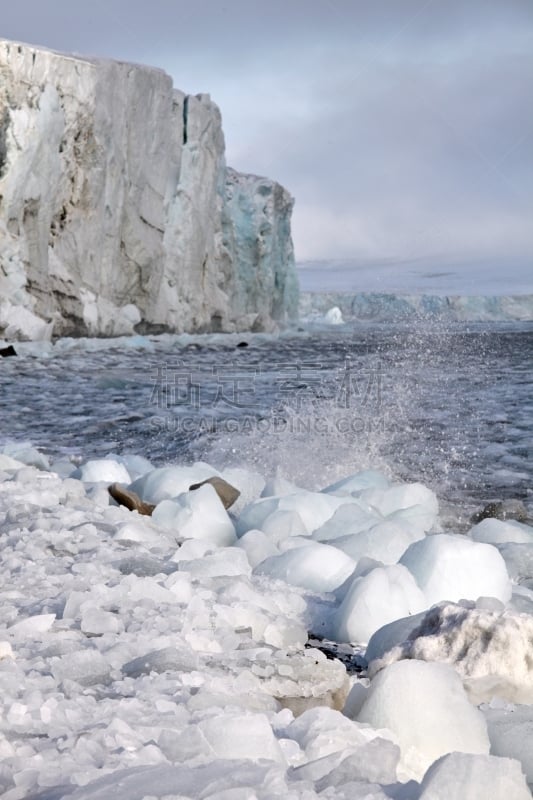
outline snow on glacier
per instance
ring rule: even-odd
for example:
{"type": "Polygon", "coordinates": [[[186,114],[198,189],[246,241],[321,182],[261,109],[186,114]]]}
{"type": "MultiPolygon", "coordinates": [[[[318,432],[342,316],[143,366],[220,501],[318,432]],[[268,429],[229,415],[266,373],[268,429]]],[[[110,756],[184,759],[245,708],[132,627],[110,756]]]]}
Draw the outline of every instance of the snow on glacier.
{"type": "MultiPolygon", "coordinates": [[[[511,669],[518,639],[501,635],[498,620],[532,619],[503,609],[501,600],[480,598],[477,618],[494,620],[494,634],[487,652],[479,652],[484,630],[474,618],[473,604],[458,607],[465,617],[449,615],[444,642],[458,641],[449,652],[441,649],[438,626],[422,623],[429,604],[416,563],[383,565],[359,552],[355,558],[336,545],[350,521],[339,512],[350,507],[359,525],[364,507],[368,528],[405,531],[409,530],[409,512],[398,529],[397,515],[414,509],[411,521],[417,542],[439,541],[440,534],[420,529],[435,518],[434,498],[420,488],[391,484],[377,475],[354,474],[327,492],[303,491],[277,480],[269,484],[279,494],[258,499],[270,482],[244,470],[234,472],[251,503],[228,515],[210,485],[189,493],[185,484],[213,469],[205,464],[161,470],[139,460],[110,457],[101,465],[80,464],[76,478],[22,463],[37,458],[28,445],[12,455],[0,455],[0,527],[3,585],[0,597],[0,787],[4,800],[46,796],[91,800],[113,796],[129,800],[180,795],[190,797],[387,797],[389,791],[412,798],[442,796],[454,782],[445,758],[461,758],[461,791],[476,791],[484,763],[495,781],[521,797],[527,790],[522,771],[531,767],[517,735],[504,747],[499,731],[512,729],[512,721],[469,703],[469,664],[511,669]],[[366,677],[348,674],[342,661],[329,658],[307,638],[346,624],[346,637],[364,644],[371,631],[392,620],[420,611],[410,619],[411,630],[418,625],[417,656],[385,659],[410,637],[407,628],[388,636],[382,668],[366,677]],[[144,517],[112,504],[103,485],[90,480],[118,467],[130,470],[138,488],[157,498],[156,517],[144,517]],[[235,532],[225,541],[204,533],[218,530],[223,514],[235,532]],[[338,535],[320,543],[311,533],[329,523],[338,535]],[[471,656],[462,663],[452,655],[467,640],[471,656]],[[488,756],[489,738],[504,758],[488,756]],[[421,648],[433,636],[432,651],[421,648]],[[170,502],[179,513],[166,514],[170,502]]],[[[501,594],[500,575],[491,558],[476,562],[486,594],[501,594]]],[[[514,680],[520,690],[527,689],[527,674],[515,669],[514,680]]],[[[520,629],[527,655],[527,623],[520,629]]],[[[528,716],[516,720],[522,731],[528,716]]]]}

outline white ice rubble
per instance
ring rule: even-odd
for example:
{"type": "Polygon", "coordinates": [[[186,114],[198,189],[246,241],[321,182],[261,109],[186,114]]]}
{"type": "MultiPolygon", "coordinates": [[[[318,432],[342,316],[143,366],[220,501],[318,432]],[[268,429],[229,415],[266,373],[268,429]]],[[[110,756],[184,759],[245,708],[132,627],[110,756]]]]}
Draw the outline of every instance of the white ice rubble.
{"type": "Polygon", "coordinates": [[[61,334],[118,336],[132,333],[138,326],[181,331],[272,329],[274,322],[295,315],[298,295],[290,228],[293,199],[282,186],[266,178],[240,174],[226,167],[220,111],[207,94],[192,96],[173,88],[171,78],[159,69],[114,61],[62,54],[0,39],[0,327],[8,339],[46,339],[61,334]]]}
{"type": "Polygon", "coordinates": [[[494,521],[465,535],[441,533],[435,495],[422,484],[395,484],[376,471],[353,474],[320,492],[305,490],[284,479],[267,480],[245,469],[217,470],[205,463],[157,468],[134,456],[110,456],[59,471],[27,443],[0,454],[0,551],[2,582],[0,601],[0,793],[3,799],[139,800],[157,798],[364,798],[410,800],[448,800],[453,797],[525,800],[530,795],[523,772],[533,781],[533,760],[526,743],[533,719],[533,615],[520,612],[529,590],[515,581],[533,577],[532,530],[494,521]],[[348,674],[341,660],[327,658],[308,634],[357,645],[370,663],[366,675],[348,674]],[[157,507],[150,518],[114,505],[105,487],[110,480],[121,480],[157,507]],[[212,474],[234,481],[248,504],[226,511],[211,485],[189,492],[189,486],[212,474]],[[526,548],[520,572],[517,552],[508,547],[526,548]]]}

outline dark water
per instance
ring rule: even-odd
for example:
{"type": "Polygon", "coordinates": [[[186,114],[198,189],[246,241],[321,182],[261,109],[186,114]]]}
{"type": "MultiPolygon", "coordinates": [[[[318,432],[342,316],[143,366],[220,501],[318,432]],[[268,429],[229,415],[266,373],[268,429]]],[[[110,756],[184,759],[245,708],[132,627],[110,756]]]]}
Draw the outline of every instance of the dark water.
{"type": "Polygon", "coordinates": [[[202,457],[214,463],[248,464],[263,472],[279,471],[300,485],[319,486],[340,475],[369,465],[384,469],[403,479],[420,480],[432,486],[443,499],[468,507],[481,505],[485,500],[506,497],[531,498],[533,437],[533,325],[407,329],[375,326],[325,330],[287,335],[277,340],[248,338],[249,347],[236,347],[236,338],[200,337],[187,345],[172,338],[138,340],[128,347],[97,343],[62,343],[47,354],[27,354],[1,361],[1,440],[29,440],[52,457],[98,458],[110,452],[137,452],[160,464],[202,457]]]}

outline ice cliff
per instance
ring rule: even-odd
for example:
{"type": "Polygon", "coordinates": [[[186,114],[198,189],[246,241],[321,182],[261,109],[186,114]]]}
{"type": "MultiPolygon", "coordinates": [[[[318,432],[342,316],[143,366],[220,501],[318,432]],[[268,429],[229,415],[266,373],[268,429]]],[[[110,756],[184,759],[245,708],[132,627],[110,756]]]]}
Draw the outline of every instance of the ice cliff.
{"type": "Polygon", "coordinates": [[[305,291],[300,293],[299,311],[302,319],[309,321],[324,321],[331,325],[342,321],[375,322],[408,322],[413,323],[419,321],[468,322],[521,321],[533,321],[533,294],[501,295],[496,296],[470,295],[446,295],[382,292],[315,292],[305,291]],[[336,308],[339,316],[331,313],[336,308]]]}
{"type": "Polygon", "coordinates": [[[292,199],[284,188],[269,179],[239,174],[226,167],[220,112],[208,95],[189,96],[173,88],[171,77],[158,69],[113,61],[65,55],[26,45],[0,40],[0,336],[7,338],[45,338],[51,335],[111,335],[150,330],[197,331],[270,328],[274,320],[283,321],[297,312],[297,286],[290,230],[292,199]]]}

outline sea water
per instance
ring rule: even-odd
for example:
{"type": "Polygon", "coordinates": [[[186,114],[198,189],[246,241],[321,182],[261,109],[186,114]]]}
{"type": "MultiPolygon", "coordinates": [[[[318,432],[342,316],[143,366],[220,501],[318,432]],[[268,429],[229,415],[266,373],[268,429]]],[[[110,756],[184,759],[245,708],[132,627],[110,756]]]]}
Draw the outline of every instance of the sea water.
{"type": "Polygon", "coordinates": [[[117,340],[61,340],[55,344],[18,344],[19,356],[2,360],[2,442],[28,440],[53,459],[64,457],[77,460],[131,452],[146,456],[156,465],[203,459],[217,466],[247,465],[266,475],[279,474],[306,488],[316,488],[361,468],[376,467],[401,480],[420,481],[432,487],[443,501],[467,512],[489,500],[511,497],[527,500],[531,495],[531,455],[533,443],[533,324],[380,325],[371,323],[295,330],[278,337],[236,335],[135,337],[117,340]]]}

